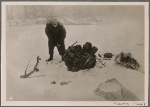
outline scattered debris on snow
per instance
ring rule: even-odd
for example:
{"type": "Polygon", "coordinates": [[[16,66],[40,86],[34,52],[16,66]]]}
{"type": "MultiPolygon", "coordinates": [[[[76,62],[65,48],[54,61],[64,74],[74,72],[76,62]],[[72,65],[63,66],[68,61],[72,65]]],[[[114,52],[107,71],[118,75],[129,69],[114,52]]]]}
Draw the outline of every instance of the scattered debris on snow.
{"type": "Polygon", "coordinates": [[[37,61],[33,69],[30,73],[27,74],[26,72],[27,72],[30,61],[29,62],[26,68],[25,73],[25,74],[20,76],[20,78],[25,78],[29,77],[32,73],[40,71],[39,70],[37,67],[39,63],[39,59],[40,61],[41,59],[38,55],[37,57],[37,61]]]}
{"type": "Polygon", "coordinates": [[[109,53],[105,53],[104,55],[104,58],[112,58],[113,54],[108,52],[109,53]]]}
{"type": "Polygon", "coordinates": [[[61,82],[60,85],[63,85],[61,86],[66,85],[72,81],[67,81],[69,82],[61,82]]]}
{"type": "Polygon", "coordinates": [[[138,70],[138,69],[140,66],[138,62],[137,63],[137,59],[136,61],[132,56],[131,53],[127,53],[121,52],[121,53],[117,55],[114,61],[118,64],[125,66],[125,67],[134,69],[138,70]]]}
{"type": "Polygon", "coordinates": [[[135,95],[130,91],[128,90],[124,87],[123,87],[121,83],[116,80],[116,78],[111,78],[113,79],[110,79],[106,81],[105,82],[98,85],[97,89],[94,90],[94,93],[102,97],[103,97],[108,101],[139,101],[139,100],[136,95],[135,95]]]}
{"type": "Polygon", "coordinates": [[[104,82],[106,83],[101,83],[95,91],[95,94],[100,95],[101,97],[101,95],[105,97],[107,101],[108,100],[113,100],[111,101],[115,100],[119,100],[123,98],[123,94],[122,85],[114,78],[106,81],[104,82]]]}
{"type": "Polygon", "coordinates": [[[56,81],[52,81],[51,84],[56,84],[56,81]]]}

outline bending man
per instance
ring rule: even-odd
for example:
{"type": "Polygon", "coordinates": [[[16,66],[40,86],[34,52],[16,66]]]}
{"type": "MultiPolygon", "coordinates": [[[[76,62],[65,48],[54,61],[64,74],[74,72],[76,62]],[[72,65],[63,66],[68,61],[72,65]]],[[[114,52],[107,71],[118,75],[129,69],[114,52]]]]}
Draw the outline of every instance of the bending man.
{"type": "Polygon", "coordinates": [[[52,60],[53,60],[54,47],[56,46],[60,55],[61,55],[63,61],[63,56],[65,52],[65,42],[64,42],[66,35],[66,31],[64,27],[61,23],[56,20],[58,19],[51,19],[51,20],[47,22],[45,29],[45,32],[48,38],[48,42],[49,52],[50,57],[46,60],[48,62],[52,60]]]}

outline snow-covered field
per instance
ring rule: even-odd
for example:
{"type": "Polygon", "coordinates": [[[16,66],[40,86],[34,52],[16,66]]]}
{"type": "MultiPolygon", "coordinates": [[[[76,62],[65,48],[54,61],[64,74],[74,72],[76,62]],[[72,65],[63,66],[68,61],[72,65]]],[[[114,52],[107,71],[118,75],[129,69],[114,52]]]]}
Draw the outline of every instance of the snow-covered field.
{"type": "MultiPolygon", "coordinates": [[[[45,61],[49,56],[48,53],[48,47],[47,43],[48,41],[44,31],[46,25],[35,25],[17,26],[9,27],[9,30],[7,30],[6,43],[6,68],[7,94],[7,100],[22,101],[78,101],[104,101],[104,98],[95,94],[94,95],[94,91],[100,83],[104,82],[108,79],[115,78],[126,88],[135,94],[140,100],[144,100],[144,28],[138,20],[120,20],[116,21],[104,21],[97,25],[64,25],[67,31],[66,44],[66,48],[71,45],[76,41],[82,45],[88,41],[99,48],[97,53],[103,54],[106,52],[110,52],[114,54],[118,54],[123,51],[124,52],[130,52],[136,60],[140,63],[141,67],[138,71],[129,69],[116,65],[113,59],[111,61],[107,60],[106,63],[106,67],[98,68],[97,66],[93,69],[87,71],[71,72],[67,71],[67,69],[64,63],[58,63],[61,59],[55,47],[54,56],[54,61],[47,64],[45,61]],[[38,67],[40,71],[34,73],[30,77],[32,78],[21,79],[19,75],[23,75],[29,61],[32,56],[32,58],[29,67],[30,70],[32,70],[35,64],[37,56],[40,56],[42,60],[40,62],[38,67]],[[61,82],[70,82],[66,85],[60,85],[61,82]],[[51,84],[52,81],[56,81],[56,84],[51,84]]],[[[126,99],[129,100],[134,100],[132,99],[126,99]]]]}

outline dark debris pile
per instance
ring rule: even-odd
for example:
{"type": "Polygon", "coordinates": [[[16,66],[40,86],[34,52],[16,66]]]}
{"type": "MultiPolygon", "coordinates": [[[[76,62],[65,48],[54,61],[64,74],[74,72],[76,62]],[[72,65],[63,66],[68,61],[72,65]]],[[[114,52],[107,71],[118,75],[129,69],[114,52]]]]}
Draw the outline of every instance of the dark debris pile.
{"type": "Polygon", "coordinates": [[[104,56],[104,58],[112,58],[113,54],[111,53],[105,53],[104,56]]]}
{"type": "Polygon", "coordinates": [[[136,59],[133,58],[131,54],[132,53],[127,53],[121,52],[121,53],[117,55],[114,61],[119,64],[125,66],[125,67],[138,70],[138,69],[140,66],[136,59]]]}
{"type": "Polygon", "coordinates": [[[80,70],[89,69],[94,67],[96,63],[96,57],[95,53],[97,52],[98,48],[94,46],[92,46],[92,43],[88,42],[86,42],[83,46],[83,48],[81,45],[69,46],[69,47],[66,51],[63,58],[64,58],[65,65],[67,66],[68,71],[76,72],[80,70]]]}

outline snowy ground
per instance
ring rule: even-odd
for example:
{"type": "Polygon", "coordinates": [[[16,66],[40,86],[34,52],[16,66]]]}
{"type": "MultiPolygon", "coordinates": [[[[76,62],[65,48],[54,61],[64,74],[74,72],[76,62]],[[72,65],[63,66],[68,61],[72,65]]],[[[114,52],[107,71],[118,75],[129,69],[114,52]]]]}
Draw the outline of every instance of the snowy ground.
{"type": "Polygon", "coordinates": [[[6,73],[7,75],[6,79],[7,83],[7,100],[22,101],[64,101],[102,101],[106,99],[97,95],[93,93],[99,84],[106,81],[107,79],[116,78],[124,87],[128,89],[136,95],[140,100],[144,100],[144,45],[144,32],[140,23],[136,20],[128,21],[125,20],[123,21],[103,22],[98,25],[65,25],[67,31],[66,44],[66,48],[71,45],[76,41],[82,45],[88,41],[99,48],[98,53],[103,54],[106,52],[111,52],[114,54],[118,54],[123,51],[124,52],[131,52],[134,58],[140,63],[141,67],[138,71],[129,69],[116,65],[113,60],[109,61],[105,61],[106,63],[106,67],[98,68],[97,66],[93,69],[87,71],[71,72],[67,71],[67,69],[64,63],[58,63],[61,59],[55,47],[55,51],[54,59],[53,63],[46,64],[45,60],[49,57],[48,52],[47,38],[44,32],[45,25],[33,25],[25,26],[9,27],[9,32],[7,32],[7,46],[6,44],[7,56],[7,69],[6,73]],[[29,69],[32,70],[36,60],[36,56],[40,56],[42,60],[40,62],[38,67],[40,71],[35,73],[29,77],[32,78],[22,79],[20,77],[20,75],[23,75],[27,65],[31,57],[32,57],[29,69]],[[67,85],[60,85],[61,82],[67,82],[70,81],[67,85]],[[56,81],[56,84],[51,84],[52,81],[56,81]]]}

